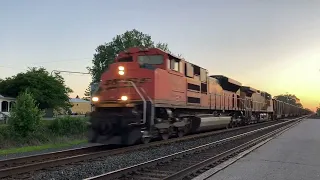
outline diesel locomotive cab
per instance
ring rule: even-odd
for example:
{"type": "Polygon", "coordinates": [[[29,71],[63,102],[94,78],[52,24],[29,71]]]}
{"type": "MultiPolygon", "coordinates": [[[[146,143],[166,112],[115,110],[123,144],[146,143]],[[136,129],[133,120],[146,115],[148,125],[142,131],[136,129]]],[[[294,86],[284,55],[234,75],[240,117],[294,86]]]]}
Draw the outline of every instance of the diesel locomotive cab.
{"type": "Polygon", "coordinates": [[[155,69],[160,68],[165,68],[165,58],[166,54],[162,51],[158,50],[154,48],[150,50],[145,50],[138,48],[131,48],[126,51],[119,54],[115,60],[102,75],[98,90],[92,98],[92,101],[94,108],[90,118],[91,124],[89,130],[89,142],[108,144],[121,144],[130,145],[136,143],[141,140],[149,139],[150,134],[144,134],[145,130],[150,129],[151,122],[150,121],[154,119],[154,114],[152,106],[152,101],[154,94],[154,85],[155,69]]]}

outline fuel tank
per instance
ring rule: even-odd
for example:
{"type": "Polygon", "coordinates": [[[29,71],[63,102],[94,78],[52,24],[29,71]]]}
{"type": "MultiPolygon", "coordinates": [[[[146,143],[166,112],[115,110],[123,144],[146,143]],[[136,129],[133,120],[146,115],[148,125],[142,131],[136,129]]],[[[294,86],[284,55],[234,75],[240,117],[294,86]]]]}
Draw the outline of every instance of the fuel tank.
{"type": "Polygon", "coordinates": [[[226,128],[230,123],[232,119],[232,117],[230,116],[215,116],[211,114],[205,114],[201,115],[197,115],[197,119],[198,117],[200,120],[200,124],[196,131],[198,131],[198,132],[211,130],[218,129],[226,128]]]}

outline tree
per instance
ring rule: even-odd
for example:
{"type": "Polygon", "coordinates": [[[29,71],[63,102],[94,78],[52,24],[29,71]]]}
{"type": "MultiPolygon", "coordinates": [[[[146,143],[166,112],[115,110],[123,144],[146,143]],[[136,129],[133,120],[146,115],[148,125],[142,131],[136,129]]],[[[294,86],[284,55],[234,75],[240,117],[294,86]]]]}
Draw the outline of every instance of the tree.
{"type": "Polygon", "coordinates": [[[166,43],[162,43],[160,42],[156,44],[156,48],[158,48],[168,53],[172,53],[171,52],[168,47],[168,44],[166,43]]]}
{"type": "Polygon", "coordinates": [[[37,107],[36,102],[32,96],[32,94],[27,90],[19,95],[16,100],[16,102],[12,109],[10,113],[9,121],[9,125],[15,134],[21,137],[26,137],[32,133],[36,131],[41,119],[43,114],[39,108],[37,107]]]}
{"type": "Polygon", "coordinates": [[[113,38],[112,41],[98,46],[95,51],[94,57],[92,61],[93,65],[92,67],[87,67],[87,68],[92,75],[92,78],[93,82],[99,82],[100,78],[102,74],[114,60],[117,54],[122,51],[131,47],[142,47],[147,48],[156,47],[170,53],[168,46],[166,43],[162,43],[160,42],[156,44],[152,41],[151,36],[147,34],[145,34],[135,29],[128,31],[124,33],[113,38]]]}
{"type": "Polygon", "coordinates": [[[81,99],[85,100],[90,101],[90,95],[91,97],[90,89],[91,89],[89,84],[89,87],[85,90],[84,97],[81,99]]]}
{"type": "Polygon", "coordinates": [[[39,106],[40,110],[52,108],[53,109],[60,110],[61,108],[66,109],[71,107],[68,94],[72,92],[72,90],[64,84],[64,78],[57,73],[52,77],[44,68],[30,68],[24,73],[20,73],[14,76],[7,78],[4,80],[0,81],[0,93],[7,96],[16,97],[22,92],[28,89],[39,106]]]}
{"type": "Polygon", "coordinates": [[[294,95],[290,94],[282,94],[274,97],[276,98],[275,99],[291,104],[302,108],[303,107],[301,103],[296,101],[299,99],[294,95]]]}
{"type": "Polygon", "coordinates": [[[316,111],[318,116],[320,116],[320,103],[318,108],[317,106],[317,111],[316,111]]]}
{"type": "Polygon", "coordinates": [[[97,92],[99,88],[99,83],[90,83],[89,87],[85,90],[84,97],[82,99],[90,101],[90,97],[93,96],[91,95],[97,92]]]}

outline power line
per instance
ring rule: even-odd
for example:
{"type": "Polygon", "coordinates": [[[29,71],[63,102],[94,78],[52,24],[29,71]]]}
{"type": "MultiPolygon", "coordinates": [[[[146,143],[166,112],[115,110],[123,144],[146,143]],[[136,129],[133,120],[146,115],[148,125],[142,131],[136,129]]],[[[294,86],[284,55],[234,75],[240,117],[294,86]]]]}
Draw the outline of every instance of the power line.
{"type": "MultiPolygon", "coordinates": [[[[92,73],[86,72],[79,72],[75,71],[59,70],[52,70],[51,72],[51,76],[53,72],[61,73],[76,74],[86,75],[90,75],[92,73]]],[[[22,70],[24,71],[28,69],[28,68],[23,69],[21,68],[12,67],[8,66],[4,66],[0,65],[0,68],[6,68],[16,70],[22,70]]]]}
{"type": "Polygon", "coordinates": [[[34,64],[45,63],[49,63],[62,62],[66,62],[77,61],[92,60],[92,58],[82,58],[80,59],[74,59],[64,60],[50,61],[35,62],[31,62],[30,64],[34,64]]]}
{"type": "MultiPolygon", "coordinates": [[[[68,59],[62,60],[46,61],[36,62],[32,62],[27,64],[41,64],[45,63],[43,64],[50,63],[64,62],[68,62],[79,61],[77,62],[82,61],[80,62],[85,61],[92,60],[92,58],[80,58],[82,59],[78,58],[80,59],[72,59],[66,60],[68,59]]],[[[4,66],[0,65],[0,67],[15,69],[17,69],[16,67],[8,66],[4,66]]]]}

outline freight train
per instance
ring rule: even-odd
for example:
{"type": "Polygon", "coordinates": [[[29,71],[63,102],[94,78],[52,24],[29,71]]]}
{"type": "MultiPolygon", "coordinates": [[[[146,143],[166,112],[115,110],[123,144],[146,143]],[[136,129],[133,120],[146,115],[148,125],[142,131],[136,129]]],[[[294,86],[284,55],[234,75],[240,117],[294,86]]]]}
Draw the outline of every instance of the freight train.
{"type": "Polygon", "coordinates": [[[206,69],[166,52],[156,48],[142,48],[132,47],[118,54],[115,60],[102,75],[98,89],[92,98],[94,109],[90,116],[89,142],[106,144],[129,145],[140,143],[146,143],[155,138],[161,138],[165,140],[172,137],[181,137],[189,134],[225,128],[231,128],[266,121],[275,120],[287,117],[300,116],[309,113],[307,110],[273,99],[269,93],[246,86],[235,80],[222,75],[209,75],[206,69]]]}

